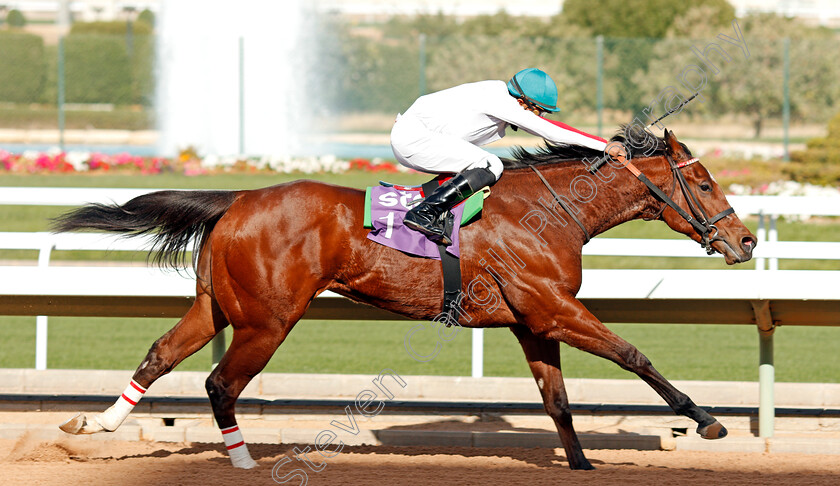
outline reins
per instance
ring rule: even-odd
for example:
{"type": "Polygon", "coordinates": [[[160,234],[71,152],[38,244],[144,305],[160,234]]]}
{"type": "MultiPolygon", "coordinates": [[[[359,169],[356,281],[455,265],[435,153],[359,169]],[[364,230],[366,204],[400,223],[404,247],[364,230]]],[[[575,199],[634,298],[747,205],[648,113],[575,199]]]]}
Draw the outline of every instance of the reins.
{"type": "MultiPolygon", "coordinates": [[[[662,207],[652,219],[658,219],[667,207],[671,208],[692,226],[701,236],[700,246],[710,255],[715,251],[710,245],[715,241],[724,241],[718,236],[718,229],[714,224],[735,211],[731,206],[711,218],[708,217],[691,189],[681,170],[699,161],[696,157],[677,164],[669,154],[665,154],[674,177],[670,196],[666,194],[643,173],[629,161],[625,160],[623,164],[638,180],[645,184],[652,194],[664,203],[662,207]],[[673,198],[678,183],[684,195],[691,214],[678,205],[673,198]]],[[[571,209],[556,192],[550,184],[534,165],[528,165],[535,172],[560,206],[567,212],[583,232],[585,239],[584,244],[591,240],[589,232],[575,215],[571,209]]]]}
{"type": "Polygon", "coordinates": [[[535,166],[529,164],[529,167],[537,174],[554,198],[554,201],[558,203],[571,217],[580,228],[583,231],[585,239],[584,244],[588,243],[591,239],[588,231],[581,222],[575,215],[571,209],[560,197],[555,191],[548,181],[544,177],[536,168],[535,166]]]}

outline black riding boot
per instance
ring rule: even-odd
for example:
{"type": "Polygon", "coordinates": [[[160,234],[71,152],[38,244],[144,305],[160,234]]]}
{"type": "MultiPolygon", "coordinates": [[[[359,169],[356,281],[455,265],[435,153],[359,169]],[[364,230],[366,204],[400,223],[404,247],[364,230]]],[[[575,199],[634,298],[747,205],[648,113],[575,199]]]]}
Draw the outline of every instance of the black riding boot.
{"type": "Polygon", "coordinates": [[[496,179],[492,172],[484,168],[470,169],[458,174],[438,187],[415,207],[408,212],[404,219],[404,226],[427,235],[431,240],[448,246],[452,244],[450,237],[446,235],[445,226],[446,216],[451,208],[481,189],[494,183],[496,179]]]}

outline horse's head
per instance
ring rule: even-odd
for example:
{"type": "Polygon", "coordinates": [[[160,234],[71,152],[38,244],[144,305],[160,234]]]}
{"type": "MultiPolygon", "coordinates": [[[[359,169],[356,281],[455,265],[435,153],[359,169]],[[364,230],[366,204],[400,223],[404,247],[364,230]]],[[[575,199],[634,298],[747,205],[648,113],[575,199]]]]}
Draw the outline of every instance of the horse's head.
{"type": "Polygon", "coordinates": [[[674,188],[662,187],[663,191],[673,193],[672,199],[686,214],[681,215],[678,211],[670,207],[665,208],[660,217],[669,227],[688,236],[706,246],[709,253],[716,251],[724,256],[726,263],[732,265],[750,260],[757,242],[756,238],[733,211],[722,190],[708,170],[691,154],[685,145],[679,142],[673,132],[665,129],[665,157],[668,161],[672,173],[674,188]]]}

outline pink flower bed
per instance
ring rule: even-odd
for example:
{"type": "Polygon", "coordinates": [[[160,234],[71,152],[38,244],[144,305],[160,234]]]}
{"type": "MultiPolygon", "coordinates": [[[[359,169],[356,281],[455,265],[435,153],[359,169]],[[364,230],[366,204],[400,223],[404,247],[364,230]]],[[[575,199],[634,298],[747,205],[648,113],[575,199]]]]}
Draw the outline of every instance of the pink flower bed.
{"type": "Polygon", "coordinates": [[[0,170],[10,173],[23,174],[98,173],[127,173],[147,175],[167,172],[189,175],[197,175],[224,172],[255,172],[264,171],[312,173],[319,172],[334,172],[339,173],[351,170],[392,173],[408,170],[390,161],[374,160],[358,158],[347,161],[328,156],[297,159],[244,159],[230,158],[226,159],[198,157],[193,151],[185,151],[175,158],[134,156],[126,153],[111,155],[96,153],[88,153],[51,151],[46,153],[30,153],[16,154],[0,149],[0,170]]]}

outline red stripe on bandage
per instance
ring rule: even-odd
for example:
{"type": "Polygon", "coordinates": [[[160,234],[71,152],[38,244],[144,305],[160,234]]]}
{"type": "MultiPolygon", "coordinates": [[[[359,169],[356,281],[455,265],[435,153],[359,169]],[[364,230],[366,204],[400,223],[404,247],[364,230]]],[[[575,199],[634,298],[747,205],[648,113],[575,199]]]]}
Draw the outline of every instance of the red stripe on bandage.
{"type": "Polygon", "coordinates": [[[234,432],[238,430],[238,426],[233,426],[232,428],[226,429],[221,430],[222,434],[226,434],[234,432]]]}
{"type": "Polygon", "coordinates": [[[547,119],[543,118],[545,120],[559,127],[575,133],[577,133],[586,137],[603,142],[604,144],[609,142],[605,139],[592,135],[577,129],[561,122],[547,119]]]}
{"type": "Polygon", "coordinates": [[[136,404],[138,403],[132,400],[124,394],[122,394],[121,397],[129,403],[134,406],[138,405],[136,404]]]}
{"type": "Polygon", "coordinates": [[[133,388],[142,394],[144,394],[146,390],[141,387],[133,381],[131,381],[130,384],[132,388],[133,388]]]}
{"type": "Polygon", "coordinates": [[[245,444],[244,441],[241,441],[237,443],[229,446],[227,446],[227,450],[230,450],[244,445],[245,444]]]}

